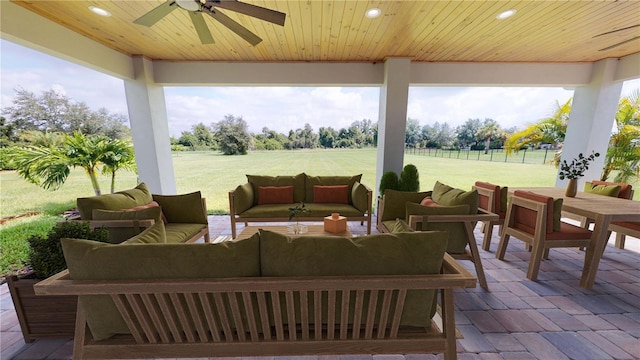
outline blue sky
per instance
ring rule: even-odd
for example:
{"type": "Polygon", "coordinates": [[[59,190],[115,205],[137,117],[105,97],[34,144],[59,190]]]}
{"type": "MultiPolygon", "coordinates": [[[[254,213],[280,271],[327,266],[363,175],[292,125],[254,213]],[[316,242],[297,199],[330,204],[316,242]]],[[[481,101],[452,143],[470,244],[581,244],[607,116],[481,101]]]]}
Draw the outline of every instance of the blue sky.
{"type": "MultiPolygon", "coordinates": [[[[246,120],[251,132],[260,132],[264,126],[284,133],[292,128],[301,128],[308,122],[316,131],[320,126],[347,127],[354,121],[365,119],[377,121],[379,91],[378,87],[166,87],[165,92],[170,134],[176,137],[201,122],[208,125],[223,119],[226,114],[241,116],[246,120]]],[[[447,123],[453,128],[472,118],[492,118],[505,128],[516,126],[520,128],[545,117],[553,111],[555,102],[564,102],[572,96],[573,92],[562,88],[444,87],[411,87],[409,95],[408,117],[416,119],[422,124],[447,123]]],[[[93,109],[104,107],[113,112],[127,115],[127,109],[123,81],[118,79],[4,40],[0,40],[0,103],[2,107],[10,106],[16,89],[20,87],[37,94],[53,88],[74,100],[84,102],[93,109]]],[[[628,94],[632,89],[640,88],[640,79],[625,82],[622,94],[628,94]]]]}

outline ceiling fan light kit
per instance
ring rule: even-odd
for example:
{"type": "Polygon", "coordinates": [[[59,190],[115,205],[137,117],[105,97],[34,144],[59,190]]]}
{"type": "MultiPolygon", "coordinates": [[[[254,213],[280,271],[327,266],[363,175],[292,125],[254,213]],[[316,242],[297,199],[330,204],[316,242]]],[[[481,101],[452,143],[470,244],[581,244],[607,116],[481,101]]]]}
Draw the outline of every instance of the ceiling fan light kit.
{"type": "Polygon", "coordinates": [[[262,39],[251,31],[223,13],[219,9],[224,9],[246,15],[281,26],[284,26],[286,14],[281,12],[235,0],[168,0],[135,20],[134,23],[145,26],[150,27],[169,14],[174,10],[178,8],[188,11],[192,22],[202,44],[210,44],[214,43],[213,37],[202,15],[203,13],[208,15],[254,46],[260,43],[262,39]]]}

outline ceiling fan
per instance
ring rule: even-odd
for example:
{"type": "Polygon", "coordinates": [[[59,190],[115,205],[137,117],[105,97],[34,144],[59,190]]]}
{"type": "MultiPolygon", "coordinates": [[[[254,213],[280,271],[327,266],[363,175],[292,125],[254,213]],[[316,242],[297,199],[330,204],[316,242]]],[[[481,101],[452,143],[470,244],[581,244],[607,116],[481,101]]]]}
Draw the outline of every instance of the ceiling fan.
{"type": "MultiPolygon", "coordinates": [[[[636,36],[620,42],[604,48],[599,50],[600,51],[606,51],[616,47],[638,39],[640,39],[640,36],[636,36]]],[[[633,28],[640,27],[640,24],[635,24],[637,25],[634,25],[618,29],[606,32],[593,36],[593,38],[614,33],[616,32],[628,30],[633,28]]]]}
{"type": "Polygon", "coordinates": [[[150,27],[177,8],[185,9],[188,12],[202,44],[213,44],[214,40],[202,14],[206,14],[210,16],[254,46],[260,43],[262,39],[252,32],[220,11],[219,9],[224,9],[247,15],[282,26],[284,26],[286,14],[281,12],[235,0],[168,0],[145,14],[134,21],[134,23],[150,27]]]}

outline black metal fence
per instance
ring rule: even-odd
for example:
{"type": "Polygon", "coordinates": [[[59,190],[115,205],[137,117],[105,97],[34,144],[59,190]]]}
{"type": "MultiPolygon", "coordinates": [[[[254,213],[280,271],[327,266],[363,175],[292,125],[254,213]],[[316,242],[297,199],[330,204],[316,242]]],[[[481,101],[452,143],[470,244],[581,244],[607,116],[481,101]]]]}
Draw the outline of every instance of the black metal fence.
{"type": "Polygon", "coordinates": [[[508,154],[504,149],[491,149],[485,153],[485,150],[475,150],[457,149],[451,150],[432,148],[405,148],[405,154],[411,154],[442,158],[469,160],[516,163],[543,164],[553,160],[555,152],[555,150],[544,149],[522,150],[508,154]]]}

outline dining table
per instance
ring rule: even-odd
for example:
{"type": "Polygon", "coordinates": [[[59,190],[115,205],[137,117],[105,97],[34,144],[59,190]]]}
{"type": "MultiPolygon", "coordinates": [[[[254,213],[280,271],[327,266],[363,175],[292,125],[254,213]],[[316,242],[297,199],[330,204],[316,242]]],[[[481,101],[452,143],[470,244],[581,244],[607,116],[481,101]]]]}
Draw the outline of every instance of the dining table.
{"type": "Polygon", "coordinates": [[[577,192],[576,197],[566,197],[564,188],[550,187],[520,187],[514,188],[510,187],[508,192],[512,193],[517,190],[534,192],[541,195],[563,199],[562,211],[594,219],[594,226],[590,244],[586,249],[584,265],[580,281],[580,286],[589,289],[593,287],[600,262],[610,234],[608,230],[610,223],[614,221],[623,221],[640,222],[640,201],[636,201],[583,192],[577,192]]]}

